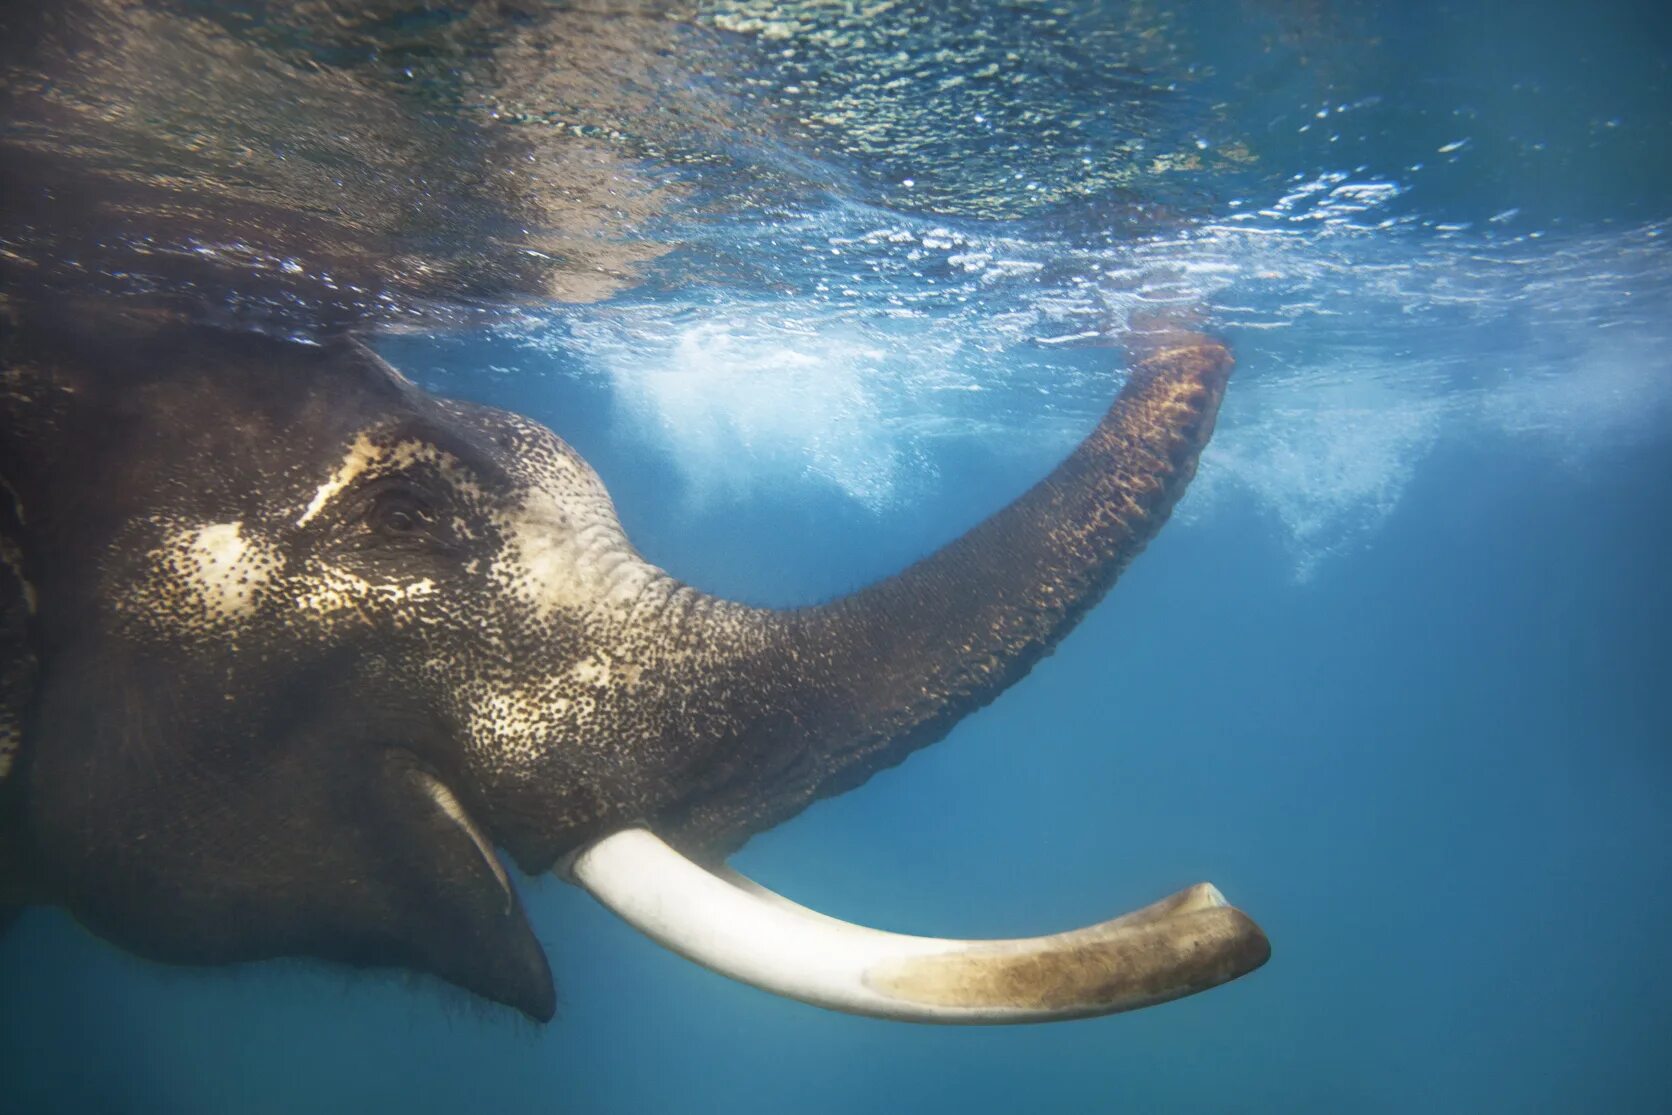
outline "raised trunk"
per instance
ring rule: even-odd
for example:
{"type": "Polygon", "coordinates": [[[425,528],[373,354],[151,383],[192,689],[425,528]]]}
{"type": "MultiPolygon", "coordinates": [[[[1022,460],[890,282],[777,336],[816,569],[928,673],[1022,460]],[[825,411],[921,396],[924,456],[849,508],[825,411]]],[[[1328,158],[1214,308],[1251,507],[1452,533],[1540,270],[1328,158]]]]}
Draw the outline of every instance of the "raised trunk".
{"type": "Polygon", "coordinates": [[[844,791],[946,734],[959,718],[991,700],[1052,649],[1156,533],[1187,486],[1212,429],[1232,362],[1223,344],[1200,335],[1173,332],[1154,336],[1136,355],[1127,384],[1097,427],[1063,463],[1019,499],[942,549],[899,574],[825,606],[764,616],[767,633],[751,632],[762,650],[748,656],[749,682],[728,681],[758,711],[735,740],[722,747],[698,794],[657,819],[657,829],[689,848],[721,853],[798,812],[813,800],[844,791]]]}

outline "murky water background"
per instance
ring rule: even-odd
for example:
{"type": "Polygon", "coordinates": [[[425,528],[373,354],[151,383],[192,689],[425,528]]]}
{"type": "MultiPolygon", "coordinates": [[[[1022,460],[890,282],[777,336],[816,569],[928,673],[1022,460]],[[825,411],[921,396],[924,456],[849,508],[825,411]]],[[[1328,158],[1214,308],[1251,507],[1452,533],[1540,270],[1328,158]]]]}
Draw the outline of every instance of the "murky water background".
{"type": "Polygon", "coordinates": [[[1275,960],[1241,985],[1133,1017],[1033,1030],[946,1033],[829,1016],[732,986],[664,955],[555,882],[528,885],[565,1005],[541,1032],[404,981],[279,964],[235,973],[176,974],[120,956],[51,913],[32,913],[0,945],[0,1110],[627,1110],[1660,1111],[1672,1101],[1659,1039],[1672,1025],[1665,882],[1672,867],[1667,548],[1672,539],[1672,26],[1655,5],[1319,4],[879,3],[775,5],[90,4],[8,13],[2,264],[9,282],[190,300],[215,316],[301,336],[354,321],[384,327],[386,353],[427,385],[536,414],[594,461],[647,555],[705,588],[776,605],[813,601],[898,568],[999,506],[1074,444],[1116,391],[1126,322],[1158,306],[1193,306],[1236,350],[1240,372],[1195,487],[1162,539],[1056,657],[931,752],[751,844],[740,863],[798,900],[905,931],[1003,935],[1073,925],[1210,877],[1271,932],[1275,960]]]}

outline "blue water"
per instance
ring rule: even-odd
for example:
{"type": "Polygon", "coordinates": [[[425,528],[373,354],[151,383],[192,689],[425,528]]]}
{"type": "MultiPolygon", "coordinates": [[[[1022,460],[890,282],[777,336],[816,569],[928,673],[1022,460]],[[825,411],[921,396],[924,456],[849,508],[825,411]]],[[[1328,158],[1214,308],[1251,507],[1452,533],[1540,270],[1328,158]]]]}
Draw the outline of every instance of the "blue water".
{"type": "Polygon", "coordinates": [[[753,58],[779,130],[739,133],[725,158],[667,157],[665,172],[698,188],[657,226],[675,247],[634,285],[597,304],[529,309],[382,341],[383,352],[428,387],[529,412],[577,446],[609,484],[631,538],[651,560],[707,590],[774,606],[821,600],[891,572],[964,530],[1033,482],[1089,428],[1120,382],[1108,339],[1157,300],[1201,305],[1239,359],[1219,432],[1176,519],[1057,653],[937,746],[749,844],[733,864],[798,901],[873,925],[934,935],[1015,936],[1086,924],[1210,878],[1272,937],[1272,962],[1234,985],[1134,1015],[1044,1027],[933,1030],[828,1014],[727,982],[656,948],[574,889],[549,879],[520,883],[560,989],[559,1018],[538,1029],[423,980],[286,963],[196,973],[132,960],[50,911],[31,911],[0,943],[0,1111],[1142,1112],[1656,1112],[1672,1110],[1672,639],[1672,194],[1672,42],[1665,13],[1624,3],[1516,8],[1458,2],[1367,12],[1355,6],[1186,5],[1161,20],[1187,51],[1116,66],[1100,48],[1133,40],[1122,10],[1089,5],[901,9],[889,52],[801,49],[718,9],[753,58]],[[974,105],[949,99],[986,67],[985,42],[1038,80],[974,105]],[[893,130],[811,123],[806,80],[859,113],[902,112],[893,130]],[[1200,165],[1118,182],[1104,171],[1133,141],[1200,165]],[[880,101],[896,46],[920,60],[897,103],[880,101]],[[1105,111],[1131,85],[1139,112],[1105,111]]]}

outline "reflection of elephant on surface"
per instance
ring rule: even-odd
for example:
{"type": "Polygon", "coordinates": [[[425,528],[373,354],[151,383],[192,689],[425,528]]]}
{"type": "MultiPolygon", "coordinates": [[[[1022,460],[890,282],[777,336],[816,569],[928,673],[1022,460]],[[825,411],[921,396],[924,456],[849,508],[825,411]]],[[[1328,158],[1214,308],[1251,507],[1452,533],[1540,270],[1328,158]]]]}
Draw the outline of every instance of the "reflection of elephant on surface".
{"type": "Polygon", "coordinates": [[[997,1021],[1095,1014],[1158,1002],[1218,984],[1262,964],[1268,947],[1255,926],[1205,885],[1103,926],[1019,942],[950,942],[883,934],[819,917],[723,871],[698,869],[657,837],[707,860],[932,742],[1025,673],[1089,609],[1167,517],[1209,436],[1231,361],[1220,344],[1193,334],[1156,333],[1135,353],[1130,381],[1102,422],[1060,467],[1010,506],[905,572],[823,606],[775,612],[708,597],[643,561],[627,542],[597,475],[549,430],[513,414],[427,396],[354,341],[304,345],[128,314],[92,322],[66,311],[8,325],[0,390],[0,604],[8,777],[0,789],[0,901],[61,903],[102,936],[149,957],[211,963],[291,954],[424,970],[544,1020],[553,1013],[552,980],[495,847],[528,872],[558,868],[661,941],[719,970],[824,1005],[918,1020],[997,1021]]]}

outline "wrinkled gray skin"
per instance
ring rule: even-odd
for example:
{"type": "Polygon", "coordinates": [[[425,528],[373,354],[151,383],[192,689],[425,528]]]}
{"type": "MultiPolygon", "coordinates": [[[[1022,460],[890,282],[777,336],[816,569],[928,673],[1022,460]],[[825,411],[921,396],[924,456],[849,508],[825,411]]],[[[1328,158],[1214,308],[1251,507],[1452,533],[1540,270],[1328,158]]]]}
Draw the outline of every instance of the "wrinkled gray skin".
{"type": "Polygon", "coordinates": [[[532,873],[608,831],[642,820],[689,853],[710,858],[940,737],[1045,655],[1157,530],[1187,483],[1211,428],[1230,363],[1221,345],[1186,333],[1153,337],[1109,414],[1070,459],[1012,506],[899,575],[825,606],[770,612],[708,597],[644,562],[628,544],[597,475],[551,431],[513,414],[426,395],[350,338],[315,347],[114,312],[95,319],[69,309],[7,326],[0,383],[0,701],[14,765],[0,789],[0,904],[61,903],[100,935],[144,955],[198,964],[293,954],[426,971],[543,1020],[554,1012],[550,971],[494,849],[532,873]]]}

